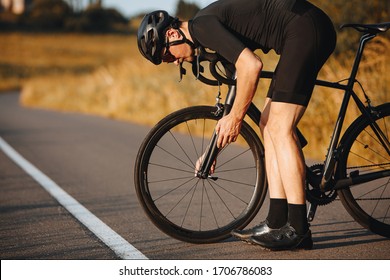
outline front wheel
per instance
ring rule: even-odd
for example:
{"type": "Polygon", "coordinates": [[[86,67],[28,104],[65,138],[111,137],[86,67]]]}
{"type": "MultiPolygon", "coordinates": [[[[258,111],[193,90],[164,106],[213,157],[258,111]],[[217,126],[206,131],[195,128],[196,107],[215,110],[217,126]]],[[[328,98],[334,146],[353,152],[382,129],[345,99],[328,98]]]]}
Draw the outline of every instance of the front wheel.
{"type": "Polygon", "coordinates": [[[207,148],[219,117],[215,116],[216,107],[198,106],[183,109],[171,114],[160,121],[150,132],[141,146],[135,163],[135,187],[140,203],[150,219],[160,230],[174,238],[191,243],[209,243],[223,240],[230,236],[231,230],[244,227],[255,217],[263,202],[267,191],[264,161],[264,150],[256,132],[244,121],[237,141],[224,148],[218,155],[214,174],[206,179],[195,178],[195,163],[203,154],[207,148]]]}
{"type": "MultiPolygon", "coordinates": [[[[390,102],[389,103],[376,107],[372,115],[374,121],[382,132],[380,139],[374,131],[368,119],[360,116],[350,127],[346,132],[342,140],[340,145],[343,149],[339,164],[337,173],[340,179],[372,173],[378,171],[384,171],[389,175],[390,167],[390,155],[389,151],[390,127],[390,102]]],[[[353,218],[364,227],[375,233],[390,238],[390,176],[386,175],[381,178],[370,182],[357,185],[338,191],[341,201],[346,209],[353,218]]]]}

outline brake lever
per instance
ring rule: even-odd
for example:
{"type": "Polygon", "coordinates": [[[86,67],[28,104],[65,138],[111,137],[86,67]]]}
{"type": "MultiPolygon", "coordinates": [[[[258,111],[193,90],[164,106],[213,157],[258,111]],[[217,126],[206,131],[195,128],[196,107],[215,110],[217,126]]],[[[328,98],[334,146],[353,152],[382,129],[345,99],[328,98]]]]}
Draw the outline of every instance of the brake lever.
{"type": "Polygon", "coordinates": [[[184,75],[186,75],[186,70],[183,66],[183,62],[182,61],[179,65],[180,78],[179,81],[180,83],[182,80],[184,75]]]}
{"type": "Polygon", "coordinates": [[[196,80],[199,80],[200,73],[203,73],[204,72],[204,68],[201,64],[200,66],[200,53],[197,57],[196,62],[196,67],[197,71],[196,76],[196,80]]]}

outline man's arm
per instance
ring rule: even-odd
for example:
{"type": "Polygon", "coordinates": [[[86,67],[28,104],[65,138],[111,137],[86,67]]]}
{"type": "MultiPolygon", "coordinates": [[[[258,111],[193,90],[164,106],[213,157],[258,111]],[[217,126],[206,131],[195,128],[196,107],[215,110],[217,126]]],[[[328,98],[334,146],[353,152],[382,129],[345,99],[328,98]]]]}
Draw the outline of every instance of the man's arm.
{"type": "Polygon", "coordinates": [[[219,148],[223,148],[227,144],[236,141],[240,131],[242,122],[243,119],[256,91],[260,74],[263,66],[261,59],[246,47],[239,56],[235,64],[237,76],[237,92],[233,106],[229,114],[222,118],[218,123],[216,127],[218,138],[217,144],[219,148]]]}

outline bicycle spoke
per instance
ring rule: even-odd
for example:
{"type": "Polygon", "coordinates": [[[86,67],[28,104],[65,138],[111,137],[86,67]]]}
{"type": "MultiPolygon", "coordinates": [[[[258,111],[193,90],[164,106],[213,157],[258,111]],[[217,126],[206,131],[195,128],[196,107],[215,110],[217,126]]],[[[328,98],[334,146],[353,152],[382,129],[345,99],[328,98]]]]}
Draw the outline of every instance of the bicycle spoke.
{"type": "Polygon", "coordinates": [[[214,184],[218,187],[223,190],[227,193],[238,199],[240,201],[247,205],[247,201],[245,201],[236,195],[234,194],[230,191],[218,184],[219,183],[209,181],[210,184],[214,184]]]}
{"type": "Polygon", "coordinates": [[[162,195],[158,197],[153,200],[155,202],[167,195],[170,194],[175,191],[182,187],[191,181],[195,179],[196,178],[191,178],[191,179],[183,183],[169,191],[162,195]]]}
{"type": "Polygon", "coordinates": [[[210,181],[207,181],[209,184],[211,188],[215,193],[218,197],[222,203],[229,212],[234,219],[236,219],[236,217],[232,212],[226,203],[222,198],[218,192],[211,183],[210,181]]]}
{"type": "Polygon", "coordinates": [[[179,171],[191,174],[192,174],[194,173],[183,169],[178,168],[164,165],[154,163],[150,163],[150,166],[154,166],[168,169],[173,170],[179,171]]]}
{"type": "Polygon", "coordinates": [[[374,216],[374,213],[378,206],[380,201],[380,198],[382,198],[385,190],[387,188],[383,188],[382,193],[381,193],[379,198],[376,203],[374,208],[371,213],[371,216],[374,216]]]}
{"type": "Polygon", "coordinates": [[[203,180],[202,184],[202,188],[201,203],[201,207],[199,217],[199,230],[200,232],[202,228],[202,224],[203,210],[204,194],[205,189],[204,182],[203,180]]]}
{"type": "Polygon", "coordinates": [[[198,182],[197,182],[194,187],[193,190],[190,200],[187,207],[184,215],[183,218],[181,225],[182,227],[184,223],[188,213],[188,211],[190,207],[193,200],[194,195],[198,185],[198,182]]]}
{"type": "MultiPolygon", "coordinates": [[[[384,157],[385,156],[381,153],[377,151],[372,149],[371,146],[372,145],[362,143],[362,142],[358,140],[360,139],[357,139],[356,142],[360,143],[364,149],[368,149],[370,150],[376,155],[383,158],[383,159],[388,160],[389,160],[388,158],[384,157]]],[[[374,141],[378,142],[379,144],[379,141],[375,138],[370,135],[374,141]]]]}
{"type": "Polygon", "coordinates": [[[388,215],[390,212],[390,203],[389,206],[388,206],[385,214],[382,221],[384,224],[387,218],[388,219],[390,219],[390,218],[388,218],[389,216],[388,215]]]}
{"type": "Polygon", "coordinates": [[[185,177],[180,177],[165,179],[153,181],[149,181],[149,184],[164,183],[162,182],[176,181],[190,178],[187,176],[185,177]]]}
{"type": "MultiPolygon", "coordinates": [[[[205,188],[206,195],[211,209],[215,223],[216,224],[218,229],[220,228],[215,212],[213,205],[213,203],[211,201],[210,197],[208,193],[207,188],[205,188]]],[[[203,186],[205,183],[205,181],[203,181],[203,186]]]]}
{"type": "Polygon", "coordinates": [[[189,165],[185,162],[170,152],[163,148],[158,145],[155,146],[159,148],[162,150],[173,157],[174,158],[178,160],[190,168],[193,168],[193,166],[189,165]]]}
{"type": "MultiPolygon", "coordinates": [[[[204,151],[205,143],[206,139],[205,135],[206,131],[206,127],[205,123],[206,121],[207,120],[203,119],[202,134],[202,142],[201,151],[204,151]]],[[[199,153],[198,157],[198,159],[200,155],[199,153]]]]}
{"type": "Polygon", "coordinates": [[[186,162],[185,164],[184,161],[182,161],[183,163],[190,167],[194,167],[193,164],[192,160],[190,158],[187,153],[183,148],[182,146],[178,141],[171,131],[169,131],[170,134],[174,139],[177,144],[183,152],[189,161],[190,163],[190,164],[189,166],[186,162]]]}
{"type": "Polygon", "coordinates": [[[201,154],[199,154],[195,144],[194,139],[192,135],[191,130],[188,124],[188,122],[186,122],[186,124],[187,130],[193,146],[195,152],[197,157],[199,158],[199,155],[201,154]]]}
{"type": "Polygon", "coordinates": [[[217,180],[229,182],[245,186],[253,187],[253,184],[249,184],[247,183],[241,182],[234,180],[227,179],[221,178],[220,178],[217,180]]]}
{"type": "MultiPolygon", "coordinates": [[[[171,209],[168,213],[165,214],[166,217],[170,216],[169,215],[181,202],[191,191],[197,184],[197,183],[191,187],[179,200],[171,209]]],[[[184,185],[184,184],[180,186],[169,192],[170,193],[175,190],[184,185]]]]}
{"type": "Polygon", "coordinates": [[[362,198],[382,188],[386,189],[385,186],[386,185],[388,185],[389,181],[388,182],[382,185],[378,186],[378,187],[366,192],[367,193],[364,193],[360,195],[357,198],[356,196],[356,200],[363,200],[362,198]]]}
{"type": "MultiPolygon", "coordinates": [[[[236,159],[245,154],[249,151],[250,151],[249,147],[248,149],[242,152],[234,157],[230,158],[230,159],[223,163],[218,165],[218,168],[220,168],[230,162],[236,159]]],[[[219,153],[222,154],[222,153],[223,152],[219,153]]]]}
{"type": "Polygon", "coordinates": [[[241,171],[253,169],[257,168],[254,166],[250,166],[252,167],[246,167],[231,169],[217,170],[218,174],[223,173],[233,172],[240,171],[241,171]]]}

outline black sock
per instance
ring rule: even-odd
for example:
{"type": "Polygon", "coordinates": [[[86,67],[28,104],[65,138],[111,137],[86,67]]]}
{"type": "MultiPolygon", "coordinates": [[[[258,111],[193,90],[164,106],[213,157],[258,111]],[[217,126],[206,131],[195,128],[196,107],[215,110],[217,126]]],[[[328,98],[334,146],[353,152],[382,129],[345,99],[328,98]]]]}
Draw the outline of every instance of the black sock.
{"type": "Polygon", "coordinates": [[[287,199],[282,199],[272,198],[270,199],[270,203],[269,212],[267,218],[267,223],[270,228],[275,229],[281,228],[283,226],[287,223],[288,213],[288,206],[287,199]]]}
{"type": "Polygon", "coordinates": [[[304,235],[309,229],[309,225],[307,219],[307,211],[306,204],[288,204],[288,220],[291,226],[296,230],[297,234],[302,235],[304,235]]]}

